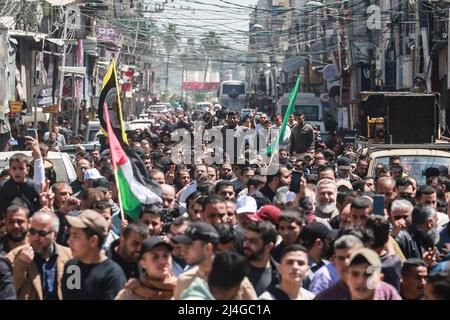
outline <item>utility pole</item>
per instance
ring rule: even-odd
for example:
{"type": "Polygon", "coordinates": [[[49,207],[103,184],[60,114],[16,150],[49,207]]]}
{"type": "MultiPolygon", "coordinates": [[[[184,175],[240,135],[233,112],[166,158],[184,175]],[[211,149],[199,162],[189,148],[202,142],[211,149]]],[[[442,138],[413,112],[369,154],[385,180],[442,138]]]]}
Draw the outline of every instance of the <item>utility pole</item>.
{"type": "MultiPolygon", "coordinates": [[[[368,50],[367,48],[368,54],[368,58],[370,74],[370,90],[374,90],[375,84],[375,73],[373,61],[374,59],[374,50],[373,37],[373,33],[372,29],[367,29],[368,35],[368,50]]],[[[366,4],[368,8],[371,4],[371,0],[366,0],[366,4]]]]}
{"type": "Polygon", "coordinates": [[[272,92],[274,97],[273,101],[276,105],[278,98],[277,80],[276,77],[276,66],[275,51],[275,47],[273,37],[273,0],[269,0],[269,10],[270,14],[269,21],[269,40],[270,60],[271,70],[273,82],[272,85],[272,92]]]}
{"type": "MultiPolygon", "coordinates": [[[[65,20],[64,27],[62,35],[63,42],[62,63],[60,72],[59,93],[58,107],[58,111],[61,111],[61,107],[63,95],[64,79],[64,69],[66,61],[66,54],[67,46],[66,42],[67,36],[68,22],[68,18],[69,12],[67,8],[65,11],[65,20]]],[[[52,126],[53,122],[53,115],[54,114],[50,113],[50,127],[52,126]]]]}
{"type": "Polygon", "coordinates": [[[170,56],[168,52],[167,57],[165,75],[165,91],[169,90],[168,89],[169,70],[169,62],[170,56]]]}

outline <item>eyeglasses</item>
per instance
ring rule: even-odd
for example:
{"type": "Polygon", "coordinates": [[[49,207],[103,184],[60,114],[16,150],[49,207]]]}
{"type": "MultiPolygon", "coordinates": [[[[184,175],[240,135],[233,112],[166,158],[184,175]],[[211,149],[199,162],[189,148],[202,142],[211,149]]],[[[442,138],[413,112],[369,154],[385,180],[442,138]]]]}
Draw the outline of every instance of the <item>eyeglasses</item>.
{"type": "Polygon", "coordinates": [[[32,235],[36,235],[36,234],[40,236],[41,237],[45,237],[54,231],[50,230],[51,231],[39,230],[32,228],[29,229],[29,234],[32,235]]]}
{"type": "Polygon", "coordinates": [[[211,213],[213,214],[209,214],[208,217],[210,219],[220,218],[221,220],[225,215],[226,214],[211,213]]]}
{"type": "Polygon", "coordinates": [[[409,215],[396,215],[398,216],[394,216],[393,218],[396,222],[397,221],[401,219],[404,219],[405,220],[409,218],[409,215]]]}

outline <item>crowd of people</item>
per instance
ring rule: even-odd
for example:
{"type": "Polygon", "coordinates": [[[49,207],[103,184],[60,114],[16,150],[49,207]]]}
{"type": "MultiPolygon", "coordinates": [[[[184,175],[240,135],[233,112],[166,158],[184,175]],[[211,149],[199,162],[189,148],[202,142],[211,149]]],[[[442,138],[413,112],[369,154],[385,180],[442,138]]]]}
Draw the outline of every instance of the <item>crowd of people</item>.
{"type": "MultiPolygon", "coordinates": [[[[427,170],[426,184],[421,185],[404,170],[400,157],[392,157],[388,166],[378,165],[375,176],[367,176],[370,159],[356,153],[354,145],[345,142],[342,136],[332,134],[323,142],[318,130],[306,122],[303,114],[292,114],[280,142],[275,172],[265,176],[263,168],[268,165],[259,159],[238,164],[225,154],[223,163],[207,164],[201,156],[189,161],[174,163],[172,133],[182,127],[194,135],[200,134],[189,113],[177,111],[166,115],[157,115],[151,128],[128,132],[128,144],[140,157],[154,183],[152,189],[162,198],[162,205],[144,204],[138,218],[133,219],[121,210],[119,192],[106,139],[101,139],[102,147],[89,153],[80,147],[73,158],[77,179],[71,182],[58,181],[47,153],[63,142],[65,129],[55,125],[47,136],[41,134],[36,138],[24,135],[15,155],[9,158],[9,168],[0,174],[0,299],[47,300],[113,300],[159,300],[163,299],[208,300],[414,300],[450,299],[450,235],[449,216],[450,182],[448,170],[427,170]],[[384,201],[381,213],[374,209],[374,198],[382,194],[384,201]],[[20,152],[26,149],[32,150],[32,161],[20,152]]],[[[221,131],[245,132],[250,127],[270,140],[277,138],[283,122],[282,114],[273,115],[261,114],[256,122],[254,113],[242,118],[239,113],[232,111],[206,115],[207,128],[224,121],[221,131]]]]}

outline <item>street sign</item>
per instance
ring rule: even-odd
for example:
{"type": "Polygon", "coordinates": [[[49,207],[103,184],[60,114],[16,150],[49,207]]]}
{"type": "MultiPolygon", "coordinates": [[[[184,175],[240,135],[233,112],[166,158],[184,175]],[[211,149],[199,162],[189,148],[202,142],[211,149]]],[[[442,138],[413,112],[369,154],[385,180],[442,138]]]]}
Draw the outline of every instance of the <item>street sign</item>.
{"type": "Polygon", "coordinates": [[[21,101],[9,101],[9,105],[11,112],[15,113],[19,113],[22,112],[23,102],[21,101]]]}
{"type": "Polygon", "coordinates": [[[45,107],[43,107],[42,112],[45,113],[56,113],[60,112],[59,107],[59,105],[57,104],[53,104],[45,107]]]}

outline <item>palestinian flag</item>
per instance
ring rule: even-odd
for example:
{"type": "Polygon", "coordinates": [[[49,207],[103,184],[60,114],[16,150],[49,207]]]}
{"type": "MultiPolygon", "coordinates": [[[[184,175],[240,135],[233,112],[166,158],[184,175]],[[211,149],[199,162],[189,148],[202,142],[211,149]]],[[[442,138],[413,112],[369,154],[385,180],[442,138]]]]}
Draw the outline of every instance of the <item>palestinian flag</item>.
{"type": "Polygon", "coordinates": [[[125,131],[125,127],[122,114],[121,100],[119,94],[119,87],[117,79],[115,60],[113,59],[109,68],[103,79],[101,92],[99,97],[98,116],[104,134],[108,136],[106,113],[108,113],[110,123],[118,140],[122,146],[128,145],[127,136],[125,131]],[[106,102],[108,108],[106,112],[103,107],[106,102]]]}
{"type": "Polygon", "coordinates": [[[148,175],[147,171],[141,172],[142,168],[133,165],[117,138],[113,130],[109,120],[109,114],[107,111],[107,104],[104,102],[104,109],[106,121],[111,158],[119,194],[119,200],[122,211],[134,220],[138,220],[142,205],[155,204],[162,204],[162,199],[147,186],[142,181],[142,179],[138,179],[136,175],[143,177],[148,175]]]}

